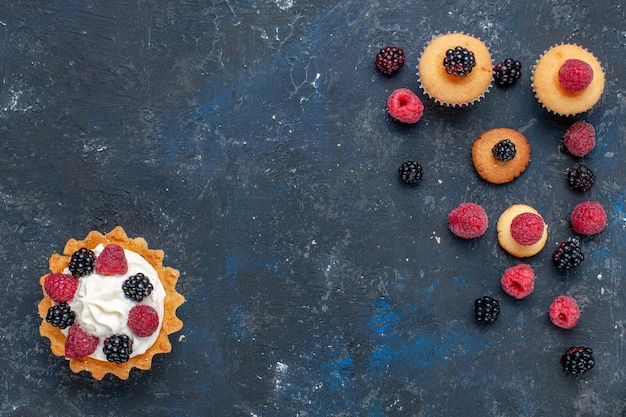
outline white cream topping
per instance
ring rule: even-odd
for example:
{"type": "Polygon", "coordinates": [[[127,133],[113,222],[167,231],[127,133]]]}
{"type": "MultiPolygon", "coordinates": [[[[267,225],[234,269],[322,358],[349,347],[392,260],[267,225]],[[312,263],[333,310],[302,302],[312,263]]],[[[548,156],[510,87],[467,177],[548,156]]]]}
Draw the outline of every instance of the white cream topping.
{"type": "MultiPolygon", "coordinates": [[[[128,271],[123,275],[106,276],[95,273],[79,278],[78,288],[75,296],[68,304],[75,313],[75,321],[88,333],[99,337],[99,344],[94,353],[89,355],[96,360],[108,361],[102,350],[104,340],[107,336],[125,334],[133,340],[131,357],[144,353],[153,345],[159,334],[164,314],[164,306],[165,290],[155,269],[140,255],[132,251],[124,249],[125,255],[128,265],[128,271]],[[148,305],[155,309],[159,318],[159,327],[153,334],[147,337],[137,337],[127,325],[128,314],[132,308],[139,304],[148,305]],[[152,292],[139,303],[131,299],[125,297],[122,287],[125,280],[139,272],[147,277],[153,286],[152,292]]],[[[104,247],[101,243],[93,251],[97,258],[102,251],[104,247]]],[[[69,328],[63,331],[67,335],[69,328]]],[[[64,273],[70,273],[67,268],[64,273]]]]}

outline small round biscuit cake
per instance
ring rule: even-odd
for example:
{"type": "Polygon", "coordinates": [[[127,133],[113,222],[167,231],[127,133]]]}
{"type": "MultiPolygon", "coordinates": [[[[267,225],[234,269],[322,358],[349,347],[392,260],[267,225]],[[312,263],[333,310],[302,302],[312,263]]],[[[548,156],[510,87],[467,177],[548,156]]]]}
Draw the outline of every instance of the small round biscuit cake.
{"type": "Polygon", "coordinates": [[[517,216],[529,213],[541,217],[537,211],[533,207],[523,204],[514,204],[505,210],[498,219],[496,226],[498,241],[501,247],[510,254],[516,257],[521,258],[530,257],[535,255],[541,251],[545,245],[548,237],[547,225],[543,221],[543,229],[539,234],[538,239],[531,239],[536,243],[526,244],[523,243],[530,243],[517,237],[518,233],[512,232],[512,227],[517,216]]]}
{"type": "Polygon", "coordinates": [[[476,139],[472,147],[472,159],[475,168],[480,177],[489,182],[496,184],[503,184],[512,181],[520,175],[526,168],[530,161],[530,147],[524,135],[513,129],[507,128],[494,128],[483,133],[476,139]]]}
{"type": "Polygon", "coordinates": [[[600,63],[596,57],[586,49],[575,44],[560,44],[553,47],[543,53],[534,66],[532,77],[532,87],[536,97],[543,107],[555,114],[569,116],[584,112],[592,108],[599,100],[604,90],[605,84],[605,76],[600,63]]]}
{"type": "Polygon", "coordinates": [[[424,49],[420,57],[418,65],[418,75],[420,86],[426,94],[440,104],[448,106],[463,106],[479,101],[488,91],[491,86],[493,65],[490,53],[486,45],[479,39],[463,33],[449,33],[442,35],[434,36],[424,49]]]}

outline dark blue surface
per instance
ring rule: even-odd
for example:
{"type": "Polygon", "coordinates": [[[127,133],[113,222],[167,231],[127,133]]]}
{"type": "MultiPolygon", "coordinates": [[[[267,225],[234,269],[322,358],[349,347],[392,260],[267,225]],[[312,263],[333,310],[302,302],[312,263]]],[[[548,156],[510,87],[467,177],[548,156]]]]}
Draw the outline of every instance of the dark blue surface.
{"type": "Polygon", "coordinates": [[[79,1],[16,1],[0,3],[0,200],[0,260],[3,266],[0,332],[0,416],[152,415],[201,416],[626,416],[624,267],[625,231],[626,6],[621,1],[399,1],[388,4],[372,1],[278,0],[274,1],[139,1],[131,3],[79,1]],[[182,271],[178,289],[188,300],[178,311],[185,327],[172,337],[173,352],[155,358],[151,371],[133,371],[126,382],[108,376],[102,382],[70,371],[65,360],[51,355],[48,340],[38,336],[39,277],[47,272],[48,258],[73,237],[81,240],[92,228],[108,233],[117,224],[166,252],[165,263],[182,271]],[[463,109],[440,108],[419,91],[415,68],[421,50],[434,34],[461,30],[485,40],[496,62],[511,56],[523,62],[523,78],[510,89],[493,88],[477,105],[463,109]],[[556,117],[543,110],[532,94],[529,68],[544,50],[560,42],[578,43],[596,54],[606,71],[606,89],[599,103],[588,113],[572,118],[556,117]],[[498,282],[504,269],[519,262],[498,247],[494,221],[513,202],[533,205],[547,221],[550,235],[546,249],[528,261],[538,274],[534,294],[518,302],[503,293],[498,282]],[[479,179],[472,166],[470,148],[477,135],[492,127],[512,127],[524,133],[532,146],[532,161],[524,174],[509,185],[493,186],[479,179]],[[586,259],[578,269],[560,274],[549,259],[555,245],[573,234],[567,218],[574,205],[587,199],[600,201],[610,218],[605,232],[583,240],[586,259]],[[565,174],[578,160],[560,151],[560,137],[574,120],[586,120],[596,127],[598,143],[586,161],[599,180],[586,195],[568,189],[565,174]],[[459,240],[448,231],[447,213],[464,200],[481,203],[491,219],[487,235],[472,241],[459,240]],[[411,88],[425,101],[425,117],[409,128],[390,121],[385,104],[389,93],[399,87],[411,88]],[[576,297],[583,311],[579,325],[568,332],[552,326],[546,313],[552,299],[564,293],[576,297]],[[567,347],[581,344],[593,347],[598,365],[579,380],[563,373],[558,360],[567,347]],[[388,43],[404,48],[408,62],[395,77],[384,78],[373,67],[375,53],[388,43]],[[502,310],[499,320],[487,329],[474,323],[472,301],[486,293],[500,298],[502,310]],[[404,187],[397,178],[397,166],[412,158],[424,166],[424,181],[415,188],[404,187]]]}

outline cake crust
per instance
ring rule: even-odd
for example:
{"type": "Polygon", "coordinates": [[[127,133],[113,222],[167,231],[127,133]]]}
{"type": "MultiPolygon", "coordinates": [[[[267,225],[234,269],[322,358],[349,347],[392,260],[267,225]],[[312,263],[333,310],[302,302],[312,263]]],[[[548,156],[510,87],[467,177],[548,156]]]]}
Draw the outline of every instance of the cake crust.
{"type": "MultiPolygon", "coordinates": [[[[146,241],[142,237],[128,238],[122,226],[117,226],[110,232],[104,235],[96,231],[90,231],[84,240],[69,239],[62,254],[53,254],[48,262],[51,273],[58,273],[63,271],[68,265],[72,254],[83,247],[91,250],[100,244],[116,244],[126,249],[136,252],[155,268],[166,291],[164,302],[164,314],[161,329],[155,343],[144,353],[130,358],[127,362],[119,364],[97,360],[90,357],[74,358],[68,359],[70,369],[76,373],[83,371],[89,372],[94,379],[101,380],[108,372],[123,380],[127,379],[132,368],[147,370],[151,367],[152,359],[155,354],[167,353],[171,352],[171,344],[169,340],[169,335],[180,330],[183,326],[183,322],[176,316],[176,309],[186,301],[183,296],[176,291],[175,286],[180,275],[179,271],[173,268],[163,266],[164,251],[149,249],[146,241]]],[[[65,336],[59,328],[53,326],[45,320],[48,309],[52,306],[53,302],[44,291],[44,296],[38,306],[38,312],[42,320],[39,329],[41,335],[49,339],[52,353],[57,356],[65,356],[65,336]]],[[[48,274],[44,274],[39,280],[43,290],[45,278],[48,274]]]]}
{"type": "Polygon", "coordinates": [[[520,214],[529,212],[540,215],[533,207],[523,204],[514,204],[504,211],[499,218],[496,226],[498,241],[501,247],[510,254],[519,258],[524,258],[533,256],[540,252],[546,244],[548,236],[547,224],[544,223],[544,230],[541,239],[537,242],[531,245],[522,245],[516,242],[511,234],[510,229],[514,218],[520,214]]]}

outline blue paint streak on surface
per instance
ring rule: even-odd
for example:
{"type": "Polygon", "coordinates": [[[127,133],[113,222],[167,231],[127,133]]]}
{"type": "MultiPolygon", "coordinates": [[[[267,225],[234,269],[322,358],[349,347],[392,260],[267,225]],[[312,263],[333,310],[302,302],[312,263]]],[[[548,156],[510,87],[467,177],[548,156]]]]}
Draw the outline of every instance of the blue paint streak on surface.
{"type": "Polygon", "coordinates": [[[470,288],[469,287],[466,280],[463,278],[458,277],[454,277],[454,282],[456,285],[460,285],[466,288],[470,288]]]}

